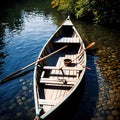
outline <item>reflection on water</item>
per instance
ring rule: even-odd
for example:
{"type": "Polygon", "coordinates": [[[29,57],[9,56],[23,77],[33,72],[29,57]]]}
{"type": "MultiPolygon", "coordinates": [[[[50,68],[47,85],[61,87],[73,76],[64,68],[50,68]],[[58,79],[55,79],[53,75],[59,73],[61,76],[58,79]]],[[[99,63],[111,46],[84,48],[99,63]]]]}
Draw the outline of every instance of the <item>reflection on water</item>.
{"type": "MultiPolygon", "coordinates": [[[[81,83],[82,89],[77,93],[79,94],[74,100],[78,99],[77,104],[71,114],[70,118],[74,120],[79,120],[80,118],[83,120],[90,120],[103,119],[101,120],[110,119],[119,119],[120,97],[120,80],[119,82],[120,64],[119,60],[120,56],[119,52],[120,46],[120,36],[119,31],[111,30],[97,25],[91,24],[86,23],[73,20],[75,25],[82,37],[86,45],[93,41],[96,42],[95,46],[87,51],[87,66],[91,68],[92,71],[86,70],[85,77],[82,84],[81,83]]],[[[63,21],[65,17],[51,9],[50,4],[50,0],[43,0],[45,1],[36,0],[34,3],[34,0],[28,0],[24,1],[10,5],[6,9],[2,9],[0,12],[0,59],[0,79],[4,78],[9,74],[23,67],[36,60],[39,52],[42,48],[45,43],[52,34],[56,29],[63,21]]],[[[33,67],[29,68],[29,69],[5,84],[0,85],[0,120],[15,120],[13,119],[22,120],[30,120],[34,118],[35,111],[34,111],[33,88],[32,78],[33,76],[33,67]]],[[[68,107],[70,109],[74,106],[76,101],[72,101],[68,107]]]]}
{"type": "Polygon", "coordinates": [[[2,74],[2,66],[4,63],[4,58],[6,57],[7,53],[6,54],[4,50],[3,50],[5,46],[5,44],[3,38],[4,34],[4,30],[2,26],[0,28],[1,33],[0,31],[0,74],[2,74]]]}
{"type": "MultiPolygon", "coordinates": [[[[33,1],[16,4],[0,12],[2,12],[6,13],[2,16],[0,30],[0,79],[4,78],[5,77],[9,74],[23,67],[36,60],[37,57],[39,52],[40,51],[47,40],[57,27],[53,22],[50,14],[49,7],[51,7],[47,5],[48,0],[47,0],[46,4],[42,4],[46,1],[43,2],[37,1],[37,3],[33,1]]],[[[33,93],[33,86],[32,82],[33,74],[33,66],[26,71],[5,84],[0,85],[0,120],[6,119],[7,120],[12,120],[16,119],[23,120],[30,120],[34,118],[35,114],[34,106],[33,93]]]]}

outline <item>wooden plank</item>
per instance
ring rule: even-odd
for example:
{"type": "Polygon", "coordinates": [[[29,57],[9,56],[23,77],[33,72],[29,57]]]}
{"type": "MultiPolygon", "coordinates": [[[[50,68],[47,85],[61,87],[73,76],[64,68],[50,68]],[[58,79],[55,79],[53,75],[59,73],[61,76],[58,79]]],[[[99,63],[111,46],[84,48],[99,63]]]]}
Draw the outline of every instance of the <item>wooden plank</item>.
{"type": "Polygon", "coordinates": [[[71,84],[67,85],[69,84],[52,84],[48,83],[50,84],[46,83],[45,86],[46,87],[51,87],[56,88],[54,87],[59,88],[60,86],[60,89],[64,90],[64,88],[67,89],[73,87],[73,85],[71,84]]]}
{"type": "Polygon", "coordinates": [[[57,103],[56,102],[55,100],[50,100],[42,99],[38,99],[39,104],[42,105],[48,105],[53,106],[57,103]]]}
{"type": "MultiPolygon", "coordinates": [[[[56,96],[57,96],[58,92],[57,93],[58,89],[54,89],[52,90],[51,98],[52,100],[56,100],[56,96]]],[[[56,73],[56,70],[53,70],[51,71],[51,74],[58,74],[56,73]]],[[[50,79],[53,79],[54,77],[56,79],[58,78],[56,76],[50,76],[50,79]]],[[[52,84],[51,82],[50,84],[52,84]]],[[[43,81],[43,79],[42,80],[43,81]]],[[[57,63],[58,64],[58,63],[57,63]]],[[[45,80],[45,79],[44,79],[45,80]]],[[[48,79],[47,79],[48,80],[48,79]]],[[[45,81],[44,82],[45,82],[45,81]]],[[[47,82],[47,81],[46,81],[47,82]]]]}
{"type": "Polygon", "coordinates": [[[45,74],[45,71],[42,71],[41,76],[41,78],[43,78],[45,74]]]}
{"type": "Polygon", "coordinates": [[[59,67],[62,66],[64,64],[63,61],[64,57],[59,57],[59,58],[56,65],[57,68],[61,68],[59,67]]]}
{"type": "Polygon", "coordinates": [[[80,43],[79,38],[67,37],[63,37],[54,41],[56,43],[80,43]]]}
{"type": "Polygon", "coordinates": [[[40,83],[50,84],[54,84],[67,85],[74,85],[76,83],[72,81],[65,81],[64,79],[62,80],[61,78],[61,82],[59,79],[59,81],[55,80],[43,79],[45,80],[41,80],[40,83]]]}
{"type": "MultiPolygon", "coordinates": [[[[58,89],[56,99],[59,99],[64,97],[64,95],[66,95],[69,90],[70,89],[58,89]]],[[[64,79],[64,71],[62,70],[55,70],[58,72],[56,73],[60,75],[57,77],[57,81],[59,78],[59,80],[64,79]]],[[[64,57],[62,57],[59,59],[59,63],[56,65],[60,67],[61,66],[63,66],[64,62],[63,63],[64,57]]],[[[70,88],[68,85],[67,88],[69,87],[70,88]]],[[[66,87],[66,86],[65,85],[65,87],[66,87]]],[[[62,86],[62,88],[63,88],[63,87],[62,86]]]]}
{"type": "MultiPolygon", "coordinates": [[[[84,68],[82,66],[76,67],[66,67],[66,66],[61,69],[63,70],[82,70],[84,68]]],[[[49,70],[60,70],[60,68],[55,66],[44,66],[43,69],[46,70],[44,69],[49,70]]]]}
{"type": "Polygon", "coordinates": [[[66,80],[68,82],[75,82],[79,79],[71,79],[67,78],[69,79],[59,78],[40,78],[40,81],[48,80],[51,81],[62,81],[62,79],[66,80]]]}

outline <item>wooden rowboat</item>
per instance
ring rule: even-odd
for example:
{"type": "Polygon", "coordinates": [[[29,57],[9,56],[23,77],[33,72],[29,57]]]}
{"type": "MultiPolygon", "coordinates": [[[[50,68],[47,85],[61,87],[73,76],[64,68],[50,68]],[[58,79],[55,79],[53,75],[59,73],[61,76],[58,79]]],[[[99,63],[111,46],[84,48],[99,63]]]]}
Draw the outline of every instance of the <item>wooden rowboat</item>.
{"type": "Polygon", "coordinates": [[[41,119],[44,120],[49,120],[49,119],[53,120],[54,118],[55,117],[51,115],[54,113],[59,109],[61,108],[62,104],[66,102],[66,101],[74,92],[77,88],[81,82],[85,72],[86,67],[86,49],[82,40],[76,29],[68,16],[66,20],[63,23],[57,30],[50,38],[45,45],[39,55],[38,58],[43,59],[36,63],[34,70],[34,83],[33,81],[34,87],[34,93],[35,109],[36,115],[35,120],[41,119]]]}

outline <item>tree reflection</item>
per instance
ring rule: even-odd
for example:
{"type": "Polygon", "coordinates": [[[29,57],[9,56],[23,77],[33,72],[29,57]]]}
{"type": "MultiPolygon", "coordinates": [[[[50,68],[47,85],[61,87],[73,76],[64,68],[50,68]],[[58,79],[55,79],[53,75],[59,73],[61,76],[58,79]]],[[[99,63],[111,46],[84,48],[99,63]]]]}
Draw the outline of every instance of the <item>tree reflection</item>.
{"type": "Polygon", "coordinates": [[[2,66],[4,63],[3,59],[6,57],[7,53],[3,50],[5,46],[5,43],[3,39],[4,33],[4,26],[2,25],[0,25],[0,74],[2,74],[2,66]]]}

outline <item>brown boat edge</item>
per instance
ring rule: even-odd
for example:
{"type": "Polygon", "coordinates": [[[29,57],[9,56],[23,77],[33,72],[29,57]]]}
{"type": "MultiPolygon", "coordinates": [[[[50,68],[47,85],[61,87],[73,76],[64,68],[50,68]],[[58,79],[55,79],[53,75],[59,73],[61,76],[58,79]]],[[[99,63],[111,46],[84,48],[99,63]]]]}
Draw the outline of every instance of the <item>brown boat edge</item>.
{"type": "Polygon", "coordinates": [[[55,114],[64,109],[63,105],[71,96],[78,87],[80,84],[83,78],[86,68],[86,51],[85,46],[81,37],[77,31],[71,20],[69,16],[66,19],[45,44],[38,56],[38,58],[41,58],[67,45],[68,47],[65,48],[43,60],[35,64],[33,80],[34,97],[35,107],[35,111],[36,115],[35,120],[51,120],[55,119],[55,114]],[[68,60],[67,61],[67,62],[64,61],[68,60]]]}

